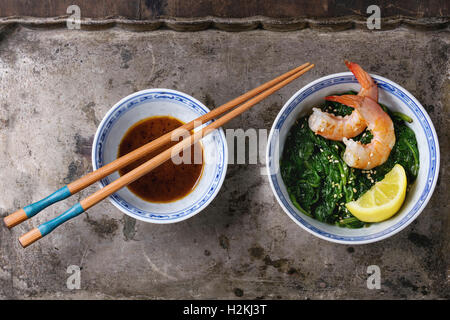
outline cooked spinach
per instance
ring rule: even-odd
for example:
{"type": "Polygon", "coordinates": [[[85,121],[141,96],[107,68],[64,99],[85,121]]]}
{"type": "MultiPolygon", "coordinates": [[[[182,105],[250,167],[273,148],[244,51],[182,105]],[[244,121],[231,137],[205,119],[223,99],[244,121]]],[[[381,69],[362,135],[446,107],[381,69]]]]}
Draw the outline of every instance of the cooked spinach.
{"type": "MultiPolygon", "coordinates": [[[[342,142],[329,140],[315,134],[308,126],[307,116],[297,120],[288,134],[280,162],[281,175],[293,204],[301,212],[320,221],[348,228],[360,228],[366,225],[351,214],[345,207],[345,203],[357,199],[378,181],[382,180],[395,164],[399,163],[404,167],[407,174],[409,185],[416,179],[419,167],[419,156],[416,138],[414,133],[405,123],[410,118],[401,114],[390,112],[386,106],[382,106],[393,119],[396,138],[396,142],[387,161],[383,164],[369,171],[351,168],[342,160],[345,146],[342,142]]],[[[351,113],[354,109],[339,103],[327,101],[322,107],[324,111],[343,116],[351,113]]],[[[354,139],[368,144],[373,137],[371,131],[367,130],[354,139]]],[[[357,94],[353,91],[342,94],[357,94]]]]}

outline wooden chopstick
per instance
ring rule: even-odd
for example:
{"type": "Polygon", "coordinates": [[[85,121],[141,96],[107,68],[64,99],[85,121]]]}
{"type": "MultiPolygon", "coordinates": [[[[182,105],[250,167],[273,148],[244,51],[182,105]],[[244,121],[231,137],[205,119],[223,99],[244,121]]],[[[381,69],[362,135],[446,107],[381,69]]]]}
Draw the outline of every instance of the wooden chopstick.
{"type": "Polygon", "coordinates": [[[187,148],[232,119],[241,114],[265,98],[294,80],[314,67],[314,63],[268,89],[259,95],[254,97],[215,121],[181,141],[172,147],[166,150],[99,190],[81,201],[59,216],[33,229],[19,238],[19,242],[24,248],[53,231],[57,227],[68,220],[77,216],[83,212],[122,188],[133,182],[168,160],[174,155],[178,154],[182,151],[187,148]]]}
{"type": "Polygon", "coordinates": [[[177,135],[177,129],[180,133],[193,130],[198,123],[203,124],[226,112],[249,99],[278,83],[284,80],[309,66],[309,62],[302,65],[270,81],[265,83],[209,112],[190,122],[144,145],[137,149],[74,181],[63,187],[47,197],[23,208],[11,214],[4,218],[4,223],[9,229],[32,217],[50,205],[62,200],[84,189],[94,183],[106,177],[112,173],[147,155],[153,151],[170,143],[172,137],[177,135]]]}

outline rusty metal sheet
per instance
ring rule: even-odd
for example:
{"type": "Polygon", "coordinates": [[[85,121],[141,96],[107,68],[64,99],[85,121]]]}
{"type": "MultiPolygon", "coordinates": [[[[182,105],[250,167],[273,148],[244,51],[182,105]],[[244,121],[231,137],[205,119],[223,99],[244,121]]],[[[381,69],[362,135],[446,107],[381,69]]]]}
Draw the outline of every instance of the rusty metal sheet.
{"type": "Polygon", "coordinates": [[[90,148],[97,125],[110,107],[124,96],[144,88],[163,87],[186,92],[213,108],[237,96],[280,73],[306,61],[316,62],[316,68],[225,127],[269,129],[280,108],[296,90],[320,76],[346,70],[342,60],[346,58],[360,63],[369,71],[389,78],[403,86],[419,99],[431,116],[441,142],[441,176],[432,200],[416,221],[394,237],[375,244],[352,247],[325,242],[302,230],[286,216],[272,195],[267,178],[261,174],[264,162],[253,165],[230,165],[221,192],[205,211],[184,222],[170,225],[153,225],[127,218],[106,200],[62,226],[53,233],[24,251],[16,240],[21,234],[64,211],[76,201],[98,189],[92,186],[73,199],[58,203],[12,231],[0,227],[0,298],[181,298],[282,298],[293,299],[316,298],[408,298],[448,298],[447,270],[449,258],[448,213],[450,113],[449,50],[449,30],[419,30],[412,28],[395,28],[388,32],[372,32],[362,29],[329,32],[325,29],[313,28],[284,32],[257,30],[234,33],[213,29],[196,32],[177,32],[165,29],[135,33],[136,23],[98,25],[90,31],[64,29],[62,22],[53,29],[18,21],[1,26],[0,35],[0,216],[4,216],[54,190],[91,170],[90,148]],[[367,266],[376,264],[382,268],[382,290],[368,290],[366,286],[367,266]],[[82,266],[81,290],[70,291],[66,286],[69,265],[82,266]]]}

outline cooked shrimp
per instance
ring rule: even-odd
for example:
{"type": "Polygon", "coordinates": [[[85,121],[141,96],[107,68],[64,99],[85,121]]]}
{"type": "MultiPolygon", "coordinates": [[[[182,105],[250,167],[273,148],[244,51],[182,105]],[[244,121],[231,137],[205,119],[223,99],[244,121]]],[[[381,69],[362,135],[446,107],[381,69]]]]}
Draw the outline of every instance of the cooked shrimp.
{"type": "MultiPolygon", "coordinates": [[[[310,129],[316,133],[328,139],[333,140],[340,141],[344,138],[351,138],[356,136],[363,132],[367,126],[366,122],[359,112],[355,110],[349,115],[343,117],[324,112],[317,108],[313,108],[313,112],[308,121],[310,129]]],[[[362,87],[358,95],[363,97],[367,96],[378,102],[378,88],[377,86],[369,74],[362,69],[358,64],[350,62],[346,60],[345,64],[354,75],[362,87]]]]}
{"type": "Polygon", "coordinates": [[[361,88],[358,94],[359,96],[372,98],[376,102],[378,102],[378,88],[376,84],[370,75],[361,68],[358,64],[345,60],[345,63],[348,68],[353,74],[356,78],[358,82],[361,86],[361,88]]]}
{"type": "Polygon", "coordinates": [[[361,144],[361,142],[346,138],[342,139],[346,146],[343,158],[346,163],[351,167],[368,170],[383,164],[388,158],[395,143],[395,135],[393,123],[388,114],[381,108],[379,104],[369,97],[364,97],[352,95],[344,95],[342,96],[330,96],[325,98],[325,100],[338,102],[352,107],[359,111],[368,124],[368,128],[371,132],[373,136],[372,141],[367,144],[361,144]]]}
{"type": "Polygon", "coordinates": [[[341,141],[345,137],[355,137],[364,131],[366,127],[366,123],[357,110],[355,110],[349,115],[343,117],[324,112],[318,108],[313,108],[313,114],[309,117],[308,122],[310,129],[316,133],[328,139],[332,140],[341,141]]]}

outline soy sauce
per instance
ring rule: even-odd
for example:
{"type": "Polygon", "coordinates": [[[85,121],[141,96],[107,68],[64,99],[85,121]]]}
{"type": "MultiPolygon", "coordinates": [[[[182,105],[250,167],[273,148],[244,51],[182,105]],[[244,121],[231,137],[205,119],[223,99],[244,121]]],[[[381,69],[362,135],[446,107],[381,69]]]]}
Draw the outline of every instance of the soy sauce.
{"type": "MultiPolygon", "coordinates": [[[[129,185],[128,189],[133,193],[142,199],[151,202],[165,203],[174,201],[184,197],[192,191],[196,186],[201,176],[203,168],[203,151],[200,142],[190,147],[190,155],[191,161],[188,163],[175,164],[171,158],[144,176],[129,185]]],[[[183,122],[175,118],[166,116],[158,116],[141,120],[132,126],[125,134],[119,146],[118,157],[122,156],[159,137],[183,125],[183,122]]],[[[122,176],[180,141],[174,141],[169,144],[155,151],[143,158],[119,170],[119,174],[122,176]]],[[[183,153],[180,153],[179,157],[183,157],[183,153]]]]}

